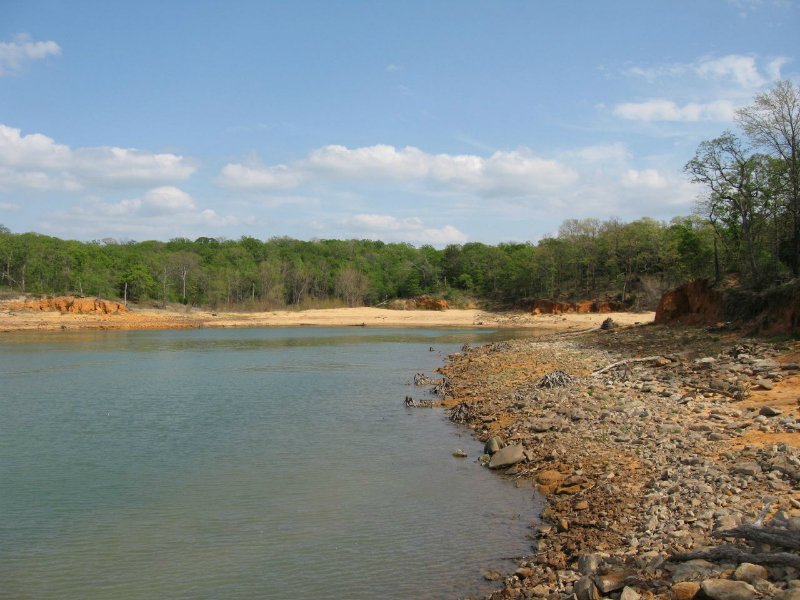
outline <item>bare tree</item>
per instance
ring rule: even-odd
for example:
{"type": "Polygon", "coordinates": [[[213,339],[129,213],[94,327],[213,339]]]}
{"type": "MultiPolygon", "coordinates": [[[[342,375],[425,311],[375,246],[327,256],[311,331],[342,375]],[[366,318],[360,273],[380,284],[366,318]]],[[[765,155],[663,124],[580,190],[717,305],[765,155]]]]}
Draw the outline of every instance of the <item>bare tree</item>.
{"type": "Polygon", "coordinates": [[[186,290],[187,278],[201,265],[201,260],[198,255],[190,252],[178,252],[170,256],[171,269],[177,276],[181,284],[182,292],[182,300],[186,300],[186,290]]]}
{"type": "Polygon", "coordinates": [[[351,266],[347,266],[340,269],[336,275],[335,288],[336,295],[352,307],[360,306],[369,288],[367,279],[365,275],[351,266]]]}

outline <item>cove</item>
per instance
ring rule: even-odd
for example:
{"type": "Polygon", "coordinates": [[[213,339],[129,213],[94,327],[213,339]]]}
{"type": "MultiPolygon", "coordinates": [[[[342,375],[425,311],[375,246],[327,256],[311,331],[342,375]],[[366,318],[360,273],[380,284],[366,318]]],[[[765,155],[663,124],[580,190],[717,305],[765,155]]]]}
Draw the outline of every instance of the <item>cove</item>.
{"type": "Polygon", "coordinates": [[[4,598],[319,598],[458,598],[489,590],[481,575],[486,568],[502,568],[503,558],[530,553],[529,528],[541,507],[530,488],[520,489],[475,463],[482,447],[464,430],[449,423],[440,409],[404,409],[404,395],[425,396],[425,389],[406,386],[417,371],[429,374],[465,342],[476,344],[492,339],[492,334],[476,331],[279,328],[261,329],[23,334],[0,337],[0,586],[4,598]],[[469,453],[467,460],[452,457],[456,447],[469,453]]]}

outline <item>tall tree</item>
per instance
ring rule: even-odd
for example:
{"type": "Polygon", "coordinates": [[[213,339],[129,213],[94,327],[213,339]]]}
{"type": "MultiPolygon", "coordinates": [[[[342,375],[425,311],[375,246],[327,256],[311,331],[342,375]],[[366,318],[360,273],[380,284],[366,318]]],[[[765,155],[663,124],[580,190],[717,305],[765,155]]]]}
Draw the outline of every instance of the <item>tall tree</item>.
{"type": "Polygon", "coordinates": [[[755,96],[753,105],[739,109],[736,113],[737,121],[755,146],[762,148],[780,158],[786,165],[786,180],[792,224],[791,268],[794,275],[800,274],[800,85],[795,86],[789,81],[778,81],[773,89],[755,96]]]}

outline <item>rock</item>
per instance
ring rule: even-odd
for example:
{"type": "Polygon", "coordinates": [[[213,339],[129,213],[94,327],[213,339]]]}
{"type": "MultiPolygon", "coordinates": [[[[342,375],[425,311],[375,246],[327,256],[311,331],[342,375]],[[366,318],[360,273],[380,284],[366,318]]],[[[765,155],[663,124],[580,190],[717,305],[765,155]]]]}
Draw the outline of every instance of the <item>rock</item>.
{"type": "Polygon", "coordinates": [[[733,577],[736,580],[751,583],[756,579],[765,579],[769,576],[767,570],[762,566],[749,563],[742,563],[735,571],[733,577]]]}
{"type": "Polygon", "coordinates": [[[800,370],[800,363],[787,363],[783,365],[782,365],[781,369],[784,370],[800,370]]]}
{"type": "Polygon", "coordinates": [[[566,476],[566,475],[554,470],[545,470],[536,475],[537,482],[543,485],[551,485],[556,484],[563,480],[566,476]]]}
{"type": "Polygon", "coordinates": [[[502,579],[502,575],[494,571],[487,571],[484,575],[484,579],[488,581],[498,581],[502,579]]]}
{"type": "Polygon", "coordinates": [[[484,446],[484,453],[492,455],[502,449],[505,445],[504,440],[499,436],[491,436],[486,442],[484,446]]]}
{"type": "Polygon", "coordinates": [[[563,518],[558,521],[557,526],[557,530],[560,532],[565,532],[569,530],[569,522],[565,519],[563,518]]]}
{"type": "Polygon", "coordinates": [[[639,600],[641,595],[637,592],[631,587],[625,586],[620,596],[620,600],[639,600]]]}
{"type": "Polygon", "coordinates": [[[771,380],[767,379],[759,379],[755,381],[757,385],[766,390],[772,390],[774,386],[773,382],[771,380]]]}
{"type": "Polygon", "coordinates": [[[577,598],[577,600],[599,600],[600,596],[598,591],[594,583],[590,577],[586,576],[581,578],[574,584],[573,591],[577,598]]]}
{"type": "Polygon", "coordinates": [[[453,454],[454,457],[465,458],[468,456],[467,453],[460,449],[457,449],[453,454]]]}
{"type": "Polygon", "coordinates": [[[757,464],[759,463],[752,462],[740,463],[736,465],[732,468],[733,473],[741,474],[746,475],[753,476],[761,473],[761,467],[757,464]]]}
{"type": "Polygon", "coordinates": [[[524,450],[522,446],[518,444],[514,444],[501,449],[493,455],[488,465],[490,469],[497,469],[513,465],[518,463],[524,459],[524,450]]]}
{"type": "Polygon", "coordinates": [[[595,575],[593,579],[597,587],[603,594],[607,594],[613,591],[623,588],[628,577],[635,576],[635,571],[626,570],[624,571],[619,571],[601,575],[595,575]]]}
{"type": "Polygon", "coordinates": [[[781,594],[777,596],[776,600],[800,600],[800,587],[793,587],[795,588],[790,588],[785,591],[781,594]]]}
{"type": "Polygon", "coordinates": [[[533,574],[533,570],[525,567],[521,567],[516,570],[514,574],[521,579],[525,579],[531,577],[533,574]]]}
{"type": "Polygon", "coordinates": [[[589,507],[589,503],[586,501],[581,501],[575,504],[575,510],[584,511],[582,510],[587,510],[589,507]]]}
{"type": "Polygon", "coordinates": [[[533,595],[537,597],[543,597],[548,596],[551,592],[551,588],[543,584],[540,584],[535,586],[530,590],[533,595]]]}
{"type": "Polygon", "coordinates": [[[596,554],[583,554],[578,557],[578,571],[583,575],[590,575],[596,573],[600,567],[603,558],[596,554]]]}
{"type": "Polygon", "coordinates": [[[701,559],[695,559],[680,564],[673,570],[672,577],[672,581],[677,583],[708,578],[718,567],[714,563],[701,559]]]}
{"type": "Polygon", "coordinates": [[[761,360],[757,360],[752,363],[751,367],[754,371],[759,372],[775,370],[780,368],[782,366],[777,361],[769,359],[763,359],[761,360]]]}
{"type": "Polygon", "coordinates": [[[742,581],[735,581],[720,579],[709,579],[702,582],[701,587],[705,594],[714,600],[751,600],[755,597],[756,591],[751,585],[742,581]]]}
{"type": "Polygon", "coordinates": [[[532,431],[538,433],[546,432],[553,428],[558,426],[561,422],[557,419],[549,418],[538,418],[529,420],[529,426],[532,431]]]}
{"type": "Polygon", "coordinates": [[[784,410],[775,408],[768,406],[763,406],[759,411],[759,415],[770,417],[782,415],[783,411],[784,410]]]}
{"type": "Polygon", "coordinates": [[[697,595],[700,590],[701,585],[695,582],[690,582],[685,582],[674,583],[671,589],[676,600],[691,600],[697,595]]]}

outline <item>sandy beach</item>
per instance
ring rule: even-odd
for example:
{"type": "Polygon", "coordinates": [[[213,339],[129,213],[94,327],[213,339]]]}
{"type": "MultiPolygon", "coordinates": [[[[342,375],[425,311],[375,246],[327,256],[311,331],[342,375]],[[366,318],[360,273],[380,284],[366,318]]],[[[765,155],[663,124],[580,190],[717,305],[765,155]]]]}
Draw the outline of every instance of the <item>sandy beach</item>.
{"type": "Polygon", "coordinates": [[[526,312],[489,312],[478,310],[393,310],[367,307],[353,308],[318,309],[301,311],[239,312],[215,312],[181,307],[161,309],[131,307],[129,311],[117,314],[75,313],[50,310],[8,310],[7,306],[0,305],[0,332],[64,330],[133,330],[217,327],[273,327],[306,326],[334,327],[343,326],[388,327],[427,327],[506,329],[529,328],[541,329],[543,333],[570,330],[580,330],[598,326],[609,316],[621,326],[646,323],[653,321],[654,313],[577,313],[536,315],[526,312]]]}

